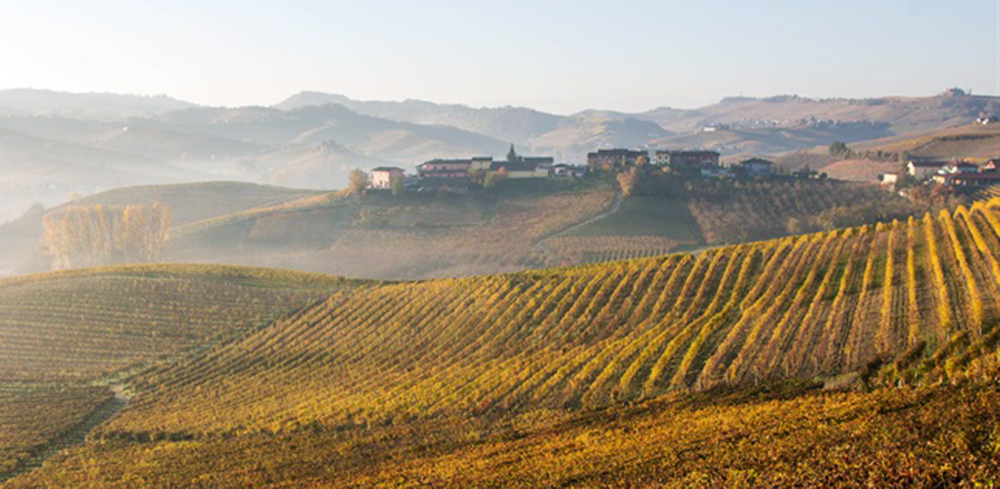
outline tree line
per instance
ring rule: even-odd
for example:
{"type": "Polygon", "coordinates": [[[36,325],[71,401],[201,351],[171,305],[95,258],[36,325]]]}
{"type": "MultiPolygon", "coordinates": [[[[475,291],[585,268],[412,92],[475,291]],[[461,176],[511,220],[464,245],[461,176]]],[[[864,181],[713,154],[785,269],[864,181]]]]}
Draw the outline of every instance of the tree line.
{"type": "Polygon", "coordinates": [[[107,265],[123,263],[146,263],[159,261],[167,247],[171,215],[169,207],[159,203],[119,206],[72,206],[62,211],[46,215],[43,220],[45,241],[53,260],[52,269],[107,265]]]}

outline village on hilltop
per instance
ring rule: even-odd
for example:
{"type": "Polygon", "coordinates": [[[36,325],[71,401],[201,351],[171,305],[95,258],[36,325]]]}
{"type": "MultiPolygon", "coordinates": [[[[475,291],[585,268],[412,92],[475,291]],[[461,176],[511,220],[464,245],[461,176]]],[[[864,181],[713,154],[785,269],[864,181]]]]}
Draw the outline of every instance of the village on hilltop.
{"type": "MultiPolygon", "coordinates": [[[[778,177],[774,163],[762,158],[751,158],[728,166],[721,162],[719,152],[707,150],[656,150],[651,156],[649,150],[616,148],[602,149],[588,153],[586,166],[555,162],[555,158],[550,156],[519,156],[512,145],[506,157],[502,159],[486,156],[468,158],[432,159],[416,166],[416,174],[408,174],[404,168],[383,166],[370,170],[369,187],[375,189],[391,189],[395,185],[419,190],[444,187],[455,188],[477,183],[489,188],[499,179],[523,180],[538,179],[582,178],[591,175],[610,174],[634,168],[643,168],[647,171],[667,173],[685,178],[744,179],[768,179],[778,177]]],[[[789,175],[794,178],[818,178],[815,172],[805,170],[789,175]]]]}

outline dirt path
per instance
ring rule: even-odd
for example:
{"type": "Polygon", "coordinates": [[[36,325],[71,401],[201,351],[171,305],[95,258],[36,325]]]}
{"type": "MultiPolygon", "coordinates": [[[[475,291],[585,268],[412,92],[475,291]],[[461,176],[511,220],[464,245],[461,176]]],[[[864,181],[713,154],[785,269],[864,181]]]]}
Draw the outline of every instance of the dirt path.
{"type": "Polygon", "coordinates": [[[23,461],[14,469],[5,473],[0,473],[0,485],[16,477],[41,467],[47,459],[65,449],[84,443],[88,434],[93,430],[119,413],[129,403],[129,399],[120,389],[114,388],[114,397],[105,402],[96,410],[79,424],[67,431],[60,434],[46,443],[39,453],[23,461]]]}
{"type": "Polygon", "coordinates": [[[548,240],[564,236],[568,234],[607,217],[615,214],[619,211],[623,198],[623,194],[619,191],[615,197],[611,207],[605,212],[557,232],[544,237],[540,239],[535,243],[534,247],[542,247],[543,243],[548,240]]]}

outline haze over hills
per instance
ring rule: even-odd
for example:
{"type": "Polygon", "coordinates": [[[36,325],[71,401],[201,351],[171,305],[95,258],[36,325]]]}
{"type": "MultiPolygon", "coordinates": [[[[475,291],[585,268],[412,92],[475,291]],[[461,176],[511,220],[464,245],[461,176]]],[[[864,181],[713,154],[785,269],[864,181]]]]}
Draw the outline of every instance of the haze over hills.
{"type": "Polygon", "coordinates": [[[392,165],[412,170],[415,164],[437,157],[501,156],[512,142],[524,153],[549,154],[561,161],[582,163],[588,150],[613,147],[710,148],[734,157],[780,153],[826,145],[836,140],[856,143],[968,124],[981,113],[997,113],[997,97],[972,96],[955,90],[925,98],[817,99],[789,96],[762,98],[729,98],[710,106],[691,110],[660,108],[633,114],[596,110],[561,116],[521,107],[478,108],[421,101],[359,101],[340,95],[304,91],[272,107],[204,107],[166,97],[55,92],[44,90],[18,89],[0,92],[0,127],[4,132],[0,170],[8,181],[15,174],[19,183],[5,182],[0,221],[16,217],[34,202],[55,206],[72,193],[88,194],[118,186],[226,179],[301,187],[342,188],[348,169],[392,165]]]}
{"type": "Polygon", "coordinates": [[[165,95],[149,96],[109,93],[77,93],[23,88],[0,90],[0,106],[15,114],[46,116],[59,116],[79,119],[113,121],[119,121],[132,117],[146,117],[197,106],[192,103],[175,99],[165,95]]]}

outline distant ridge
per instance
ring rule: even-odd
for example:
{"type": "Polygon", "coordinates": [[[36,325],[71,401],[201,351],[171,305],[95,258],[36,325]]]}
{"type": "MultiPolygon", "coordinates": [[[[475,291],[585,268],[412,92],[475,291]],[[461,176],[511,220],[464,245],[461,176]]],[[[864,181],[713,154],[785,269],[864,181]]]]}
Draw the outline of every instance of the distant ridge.
{"type": "Polygon", "coordinates": [[[4,115],[4,108],[11,112],[29,115],[52,116],[52,115],[85,119],[104,120],[121,120],[133,117],[146,117],[197,106],[193,103],[180,100],[164,95],[154,95],[150,96],[112,93],[79,93],[27,88],[0,90],[0,115],[4,115]]]}

